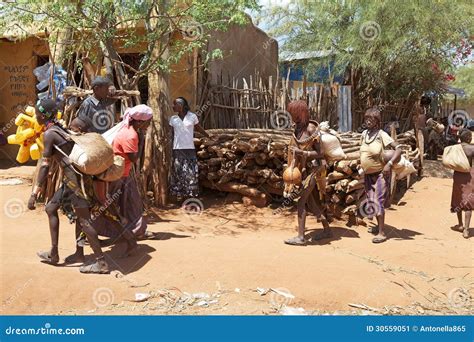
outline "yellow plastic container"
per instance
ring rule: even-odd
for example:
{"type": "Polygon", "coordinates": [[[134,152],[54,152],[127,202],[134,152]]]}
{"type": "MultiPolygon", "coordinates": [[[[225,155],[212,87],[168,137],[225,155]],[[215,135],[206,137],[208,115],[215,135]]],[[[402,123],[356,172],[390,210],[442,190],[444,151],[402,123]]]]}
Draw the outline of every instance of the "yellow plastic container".
{"type": "Polygon", "coordinates": [[[16,159],[19,163],[23,163],[27,162],[30,157],[30,150],[27,146],[21,145],[16,159]]]}
{"type": "Polygon", "coordinates": [[[7,138],[8,144],[18,144],[17,142],[17,138],[16,134],[11,134],[13,135],[9,135],[7,138]]]}
{"type": "Polygon", "coordinates": [[[43,137],[43,132],[40,137],[35,140],[36,143],[40,149],[40,151],[43,151],[44,150],[43,137]]]}
{"type": "Polygon", "coordinates": [[[34,128],[35,132],[38,133],[42,131],[44,126],[39,124],[35,119],[34,128]]]}
{"type": "Polygon", "coordinates": [[[19,144],[23,143],[26,139],[31,138],[35,133],[33,128],[29,128],[19,131],[17,129],[17,133],[8,137],[8,143],[11,144],[19,144]]]}
{"type": "Polygon", "coordinates": [[[41,156],[41,152],[39,147],[37,143],[35,143],[31,145],[29,153],[30,153],[32,159],[34,160],[38,160],[41,156]]]}
{"type": "Polygon", "coordinates": [[[20,126],[22,126],[26,124],[30,126],[31,125],[32,127],[35,123],[37,118],[29,116],[25,114],[20,114],[16,117],[15,121],[15,125],[20,126]]]}
{"type": "Polygon", "coordinates": [[[62,112],[58,111],[56,117],[58,120],[61,120],[62,116],[62,112]]]}
{"type": "Polygon", "coordinates": [[[31,106],[27,106],[25,110],[25,113],[30,116],[34,117],[35,115],[35,108],[31,106]]]}

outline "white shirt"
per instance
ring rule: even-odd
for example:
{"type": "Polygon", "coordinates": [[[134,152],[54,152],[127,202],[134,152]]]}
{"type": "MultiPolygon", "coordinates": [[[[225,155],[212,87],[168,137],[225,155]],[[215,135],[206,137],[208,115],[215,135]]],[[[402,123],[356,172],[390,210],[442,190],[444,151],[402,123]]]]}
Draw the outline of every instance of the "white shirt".
{"type": "Polygon", "coordinates": [[[192,112],[188,111],[183,120],[177,115],[171,116],[169,120],[169,125],[173,127],[174,132],[173,150],[180,149],[193,149],[195,148],[193,140],[194,132],[194,126],[199,123],[198,117],[192,112]]]}

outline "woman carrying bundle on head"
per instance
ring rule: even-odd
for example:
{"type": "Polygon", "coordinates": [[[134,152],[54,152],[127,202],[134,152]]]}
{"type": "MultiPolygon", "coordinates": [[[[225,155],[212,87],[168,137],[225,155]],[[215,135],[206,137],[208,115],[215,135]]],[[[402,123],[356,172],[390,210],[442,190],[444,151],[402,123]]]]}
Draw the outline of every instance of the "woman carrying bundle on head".
{"type": "Polygon", "coordinates": [[[375,227],[370,227],[369,232],[377,235],[372,240],[373,243],[380,243],[388,240],[384,230],[385,220],[385,208],[390,207],[390,189],[392,166],[400,160],[402,151],[388,134],[381,129],[382,125],[381,115],[379,109],[375,107],[366,111],[364,118],[367,129],[362,134],[360,152],[361,166],[364,172],[365,189],[367,198],[362,203],[359,208],[359,212],[364,216],[372,218],[375,215],[378,225],[375,227]],[[393,148],[396,152],[386,153],[387,148],[393,148]],[[387,163],[385,161],[389,159],[387,163]]]}
{"type": "Polygon", "coordinates": [[[309,119],[309,108],[304,100],[290,102],[287,109],[290,114],[295,125],[295,130],[288,151],[289,155],[288,162],[288,167],[285,171],[283,176],[285,183],[285,194],[290,197],[293,197],[294,191],[293,185],[301,185],[299,191],[295,197],[299,197],[297,204],[298,210],[298,235],[290,239],[284,241],[287,245],[306,246],[305,231],[307,208],[315,215],[320,218],[323,226],[323,232],[314,236],[311,240],[317,240],[327,238],[331,236],[330,228],[325,213],[325,187],[326,169],[327,165],[322,148],[318,123],[309,119]]]}

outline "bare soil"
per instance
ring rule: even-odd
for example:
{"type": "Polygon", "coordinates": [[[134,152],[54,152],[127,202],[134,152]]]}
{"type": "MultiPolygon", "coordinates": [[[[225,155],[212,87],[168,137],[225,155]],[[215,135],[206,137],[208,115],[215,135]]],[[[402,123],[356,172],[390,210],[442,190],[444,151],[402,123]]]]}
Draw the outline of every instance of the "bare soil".
{"type": "MultiPolygon", "coordinates": [[[[179,208],[156,211],[148,230],[158,233],[158,240],[141,241],[139,255],[124,259],[116,258],[126,246],[120,245],[106,249],[107,259],[115,271],[110,275],[84,275],[74,266],[52,266],[39,262],[36,252],[50,247],[47,217],[42,206],[35,211],[27,211],[26,204],[31,188],[27,181],[20,185],[1,185],[0,275],[0,314],[262,314],[295,313],[291,308],[303,308],[305,313],[360,314],[372,313],[389,314],[460,314],[473,313],[472,300],[474,296],[473,241],[450,229],[458,220],[449,211],[452,180],[427,177],[415,183],[386,215],[390,240],[380,245],[371,243],[372,236],[363,225],[348,227],[345,221],[332,222],[334,237],[306,247],[284,246],[283,240],[295,234],[296,214],[292,209],[275,213],[276,206],[259,209],[243,206],[232,196],[207,195],[203,200],[203,211],[194,215],[179,208]],[[134,302],[136,293],[145,293],[151,297],[141,303],[134,302]]],[[[63,215],[61,219],[60,256],[64,258],[74,251],[74,228],[63,215]]],[[[311,215],[306,224],[312,230],[322,227],[311,215]]],[[[14,176],[12,169],[0,174],[3,179],[14,176]]]]}

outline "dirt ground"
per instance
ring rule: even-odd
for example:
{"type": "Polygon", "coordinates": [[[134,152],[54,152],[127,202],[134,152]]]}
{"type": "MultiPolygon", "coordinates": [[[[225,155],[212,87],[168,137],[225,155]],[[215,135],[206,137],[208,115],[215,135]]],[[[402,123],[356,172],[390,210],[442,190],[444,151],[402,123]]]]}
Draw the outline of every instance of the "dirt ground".
{"type": "MultiPolygon", "coordinates": [[[[258,314],[454,314],[473,313],[472,299],[474,295],[473,237],[468,240],[449,228],[456,223],[456,216],[449,213],[451,179],[427,177],[416,182],[386,215],[390,240],[378,246],[371,243],[371,236],[364,225],[348,227],[344,221],[332,223],[334,237],[306,247],[284,246],[283,239],[293,236],[296,226],[296,214],[293,209],[275,213],[276,205],[271,208],[258,209],[246,207],[234,200],[234,196],[204,197],[202,212],[192,214],[179,208],[155,212],[159,216],[149,226],[150,231],[159,233],[157,240],[141,241],[139,254],[124,260],[116,257],[125,246],[121,245],[106,249],[107,258],[114,271],[111,275],[83,275],[73,266],[52,266],[39,262],[35,252],[49,248],[49,234],[46,214],[41,207],[34,211],[27,211],[26,204],[31,188],[26,180],[23,184],[6,185],[5,178],[28,175],[31,169],[4,169],[0,174],[1,208],[0,258],[1,286],[1,314],[258,314]],[[134,302],[137,293],[150,297],[142,302],[134,302]]],[[[74,228],[63,215],[61,219],[60,255],[63,259],[74,250],[74,228]]],[[[310,215],[306,225],[312,229],[318,229],[322,226],[310,215]]]]}

